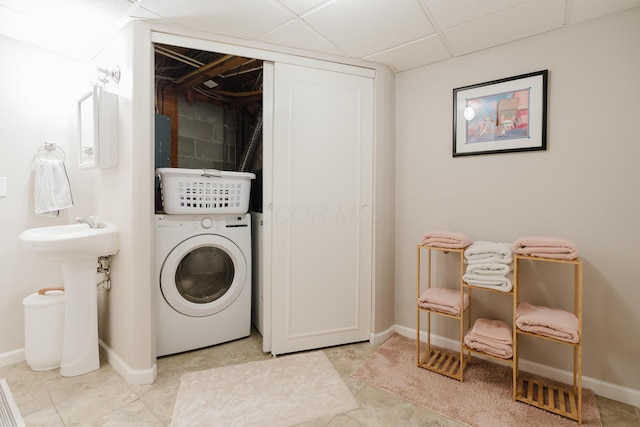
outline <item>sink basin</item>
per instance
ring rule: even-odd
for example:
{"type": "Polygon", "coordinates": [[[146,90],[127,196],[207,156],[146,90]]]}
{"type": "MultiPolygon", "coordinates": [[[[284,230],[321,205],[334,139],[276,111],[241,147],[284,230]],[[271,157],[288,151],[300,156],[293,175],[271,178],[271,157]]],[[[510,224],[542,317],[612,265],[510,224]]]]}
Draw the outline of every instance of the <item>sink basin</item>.
{"type": "Polygon", "coordinates": [[[112,255],[118,253],[118,228],[113,224],[106,222],[102,222],[103,228],[90,228],[88,224],[73,224],[30,229],[23,232],[20,236],[22,246],[26,251],[38,254],[49,260],[60,262],[88,259],[94,260],[101,256],[112,255]]]}
{"type": "Polygon", "coordinates": [[[119,230],[114,224],[101,221],[102,228],[92,228],[85,223],[35,228],[24,231],[19,237],[23,249],[41,256],[48,260],[61,263],[65,293],[65,317],[60,374],[66,377],[81,375],[99,369],[100,365],[99,354],[97,295],[97,274],[98,258],[116,254],[119,249],[119,230]]]}

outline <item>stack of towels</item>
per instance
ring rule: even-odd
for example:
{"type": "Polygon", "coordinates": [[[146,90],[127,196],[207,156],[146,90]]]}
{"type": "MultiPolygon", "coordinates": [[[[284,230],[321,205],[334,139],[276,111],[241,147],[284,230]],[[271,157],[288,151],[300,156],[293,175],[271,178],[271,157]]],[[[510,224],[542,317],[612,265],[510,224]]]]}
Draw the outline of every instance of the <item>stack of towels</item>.
{"type": "Polygon", "coordinates": [[[513,260],[513,253],[511,244],[485,241],[476,241],[464,251],[464,256],[467,266],[466,271],[463,277],[464,282],[470,285],[494,289],[499,291],[508,292],[512,290],[513,286],[512,280],[513,260]]]}
{"type": "Polygon", "coordinates": [[[464,337],[464,341],[467,346],[471,348],[499,358],[509,359],[513,356],[512,339],[512,329],[508,324],[502,321],[483,318],[479,318],[475,321],[473,326],[464,337]]]}
{"type": "Polygon", "coordinates": [[[428,232],[424,234],[421,240],[421,244],[427,246],[447,248],[458,249],[466,248],[473,243],[471,239],[463,233],[447,231],[434,231],[432,232],[428,232]]]}
{"type": "MultiPolygon", "coordinates": [[[[441,287],[431,287],[424,292],[418,299],[418,305],[422,308],[456,316],[460,316],[460,304],[461,300],[460,291],[441,287]]],[[[469,296],[465,293],[463,297],[464,311],[469,305],[469,296]]]]}
{"type": "Polygon", "coordinates": [[[578,250],[576,246],[573,242],[557,237],[533,236],[524,236],[515,241],[512,248],[516,254],[545,258],[565,260],[572,260],[578,258],[578,250]]]}
{"type": "Polygon", "coordinates": [[[533,305],[526,302],[521,302],[516,309],[516,325],[520,330],[537,334],[553,338],[570,343],[578,343],[580,339],[578,328],[579,322],[575,314],[561,309],[533,305]]]}

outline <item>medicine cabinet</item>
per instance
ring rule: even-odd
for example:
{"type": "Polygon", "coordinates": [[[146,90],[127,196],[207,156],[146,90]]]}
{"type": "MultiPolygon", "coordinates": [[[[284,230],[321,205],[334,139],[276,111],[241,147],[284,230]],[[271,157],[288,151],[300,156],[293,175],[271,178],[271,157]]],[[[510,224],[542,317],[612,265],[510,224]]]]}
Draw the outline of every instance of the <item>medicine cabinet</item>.
{"type": "Polygon", "coordinates": [[[107,92],[100,86],[94,86],[92,90],[81,97],[78,102],[78,120],[79,166],[82,170],[98,167],[103,168],[115,167],[118,162],[118,95],[107,92]]]}

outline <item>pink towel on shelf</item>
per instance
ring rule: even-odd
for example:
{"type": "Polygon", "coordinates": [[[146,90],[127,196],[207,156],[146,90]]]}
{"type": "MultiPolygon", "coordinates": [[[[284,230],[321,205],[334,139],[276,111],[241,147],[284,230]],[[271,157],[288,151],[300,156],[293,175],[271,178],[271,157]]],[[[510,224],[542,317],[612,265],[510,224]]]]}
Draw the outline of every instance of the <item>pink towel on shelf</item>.
{"type": "Polygon", "coordinates": [[[571,260],[578,257],[578,248],[573,242],[556,237],[534,236],[525,236],[516,240],[513,245],[513,250],[516,254],[555,259],[567,260],[571,260]]]}
{"type": "Polygon", "coordinates": [[[533,305],[526,302],[521,302],[516,309],[516,326],[523,331],[534,333],[557,339],[563,341],[573,343],[578,343],[580,338],[578,328],[578,320],[575,314],[561,309],[533,305]]]}
{"type": "Polygon", "coordinates": [[[421,244],[434,247],[453,248],[458,249],[465,248],[473,243],[469,237],[461,233],[448,231],[435,231],[425,233],[422,237],[421,244]]]}
{"type": "Polygon", "coordinates": [[[466,345],[471,348],[493,356],[505,359],[509,359],[513,357],[513,350],[511,345],[491,343],[490,344],[483,340],[478,338],[471,334],[467,334],[464,339],[466,345]]]}
{"type": "MultiPolygon", "coordinates": [[[[431,287],[422,294],[418,300],[418,305],[423,308],[441,312],[457,316],[460,315],[460,291],[441,287],[431,287]]],[[[469,296],[465,292],[464,297],[464,310],[469,306],[469,296]]]]}
{"type": "Polygon", "coordinates": [[[512,329],[508,324],[502,321],[483,318],[480,318],[475,321],[473,326],[464,337],[464,341],[467,346],[473,349],[501,358],[508,359],[513,356],[512,339],[512,329]]]}
{"type": "Polygon", "coordinates": [[[474,323],[471,331],[474,335],[487,341],[492,342],[511,345],[513,341],[513,335],[511,327],[505,322],[498,320],[483,318],[478,318],[474,323]]]}

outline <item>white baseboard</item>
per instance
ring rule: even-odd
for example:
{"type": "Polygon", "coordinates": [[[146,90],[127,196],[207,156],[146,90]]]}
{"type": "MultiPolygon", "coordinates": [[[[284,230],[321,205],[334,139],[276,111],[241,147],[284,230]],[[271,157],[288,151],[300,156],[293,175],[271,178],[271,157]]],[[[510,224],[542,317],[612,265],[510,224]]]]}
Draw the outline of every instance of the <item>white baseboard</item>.
{"type": "MultiPolygon", "coordinates": [[[[149,369],[134,369],[129,366],[114,352],[104,342],[100,341],[100,351],[102,358],[119,373],[131,385],[153,384],[157,375],[157,365],[155,364],[149,369]]],[[[583,386],[592,390],[598,395],[634,406],[640,407],[640,391],[591,378],[583,375],[583,386]]],[[[522,370],[554,380],[566,383],[572,383],[573,373],[568,371],[552,368],[520,358],[519,363],[522,370]]],[[[416,329],[395,325],[382,332],[370,334],[370,341],[372,345],[378,345],[383,343],[395,333],[412,339],[416,339],[416,329]]],[[[0,354],[0,367],[11,365],[25,360],[24,348],[0,354]]],[[[453,350],[458,350],[459,341],[432,334],[431,341],[434,345],[453,350]]],[[[421,332],[421,340],[426,341],[426,333],[421,332]]],[[[496,362],[495,358],[489,360],[496,362]]]]}
{"type": "Polygon", "coordinates": [[[100,353],[103,359],[112,367],[131,385],[138,385],[151,384],[154,382],[157,375],[157,365],[154,363],[152,367],[148,369],[136,369],[132,368],[116,353],[101,340],[99,341],[100,349],[100,353]]]}
{"type": "MultiPolygon", "coordinates": [[[[152,368],[143,370],[138,369],[134,369],[129,366],[114,352],[106,344],[100,340],[100,353],[103,359],[121,375],[128,383],[133,385],[152,384],[157,376],[157,367],[155,363],[152,368]]],[[[25,360],[25,350],[23,348],[0,354],[0,367],[8,366],[25,360]]]]}
{"type": "Polygon", "coordinates": [[[25,360],[25,348],[19,349],[3,353],[0,353],[0,367],[8,366],[25,360]]]}
{"type": "Polygon", "coordinates": [[[391,326],[391,327],[384,331],[379,333],[373,333],[373,331],[370,335],[370,343],[375,346],[375,345],[379,345],[383,343],[387,340],[396,332],[396,328],[395,326],[391,326]]]}
{"type": "MultiPolygon", "coordinates": [[[[583,375],[582,380],[583,387],[590,389],[597,395],[638,407],[640,407],[640,391],[591,378],[583,375]]],[[[532,362],[519,357],[519,365],[521,370],[553,380],[569,384],[573,384],[573,372],[566,371],[532,362]]],[[[455,351],[459,350],[459,341],[431,334],[431,344],[455,351]]],[[[394,329],[398,334],[416,340],[416,329],[395,325],[394,329]]],[[[427,337],[426,332],[422,331],[420,335],[422,341],[426,341],[427,337]]],[[[486,359],[496,363],[496,359],[490,358],[486,359]]]]}

